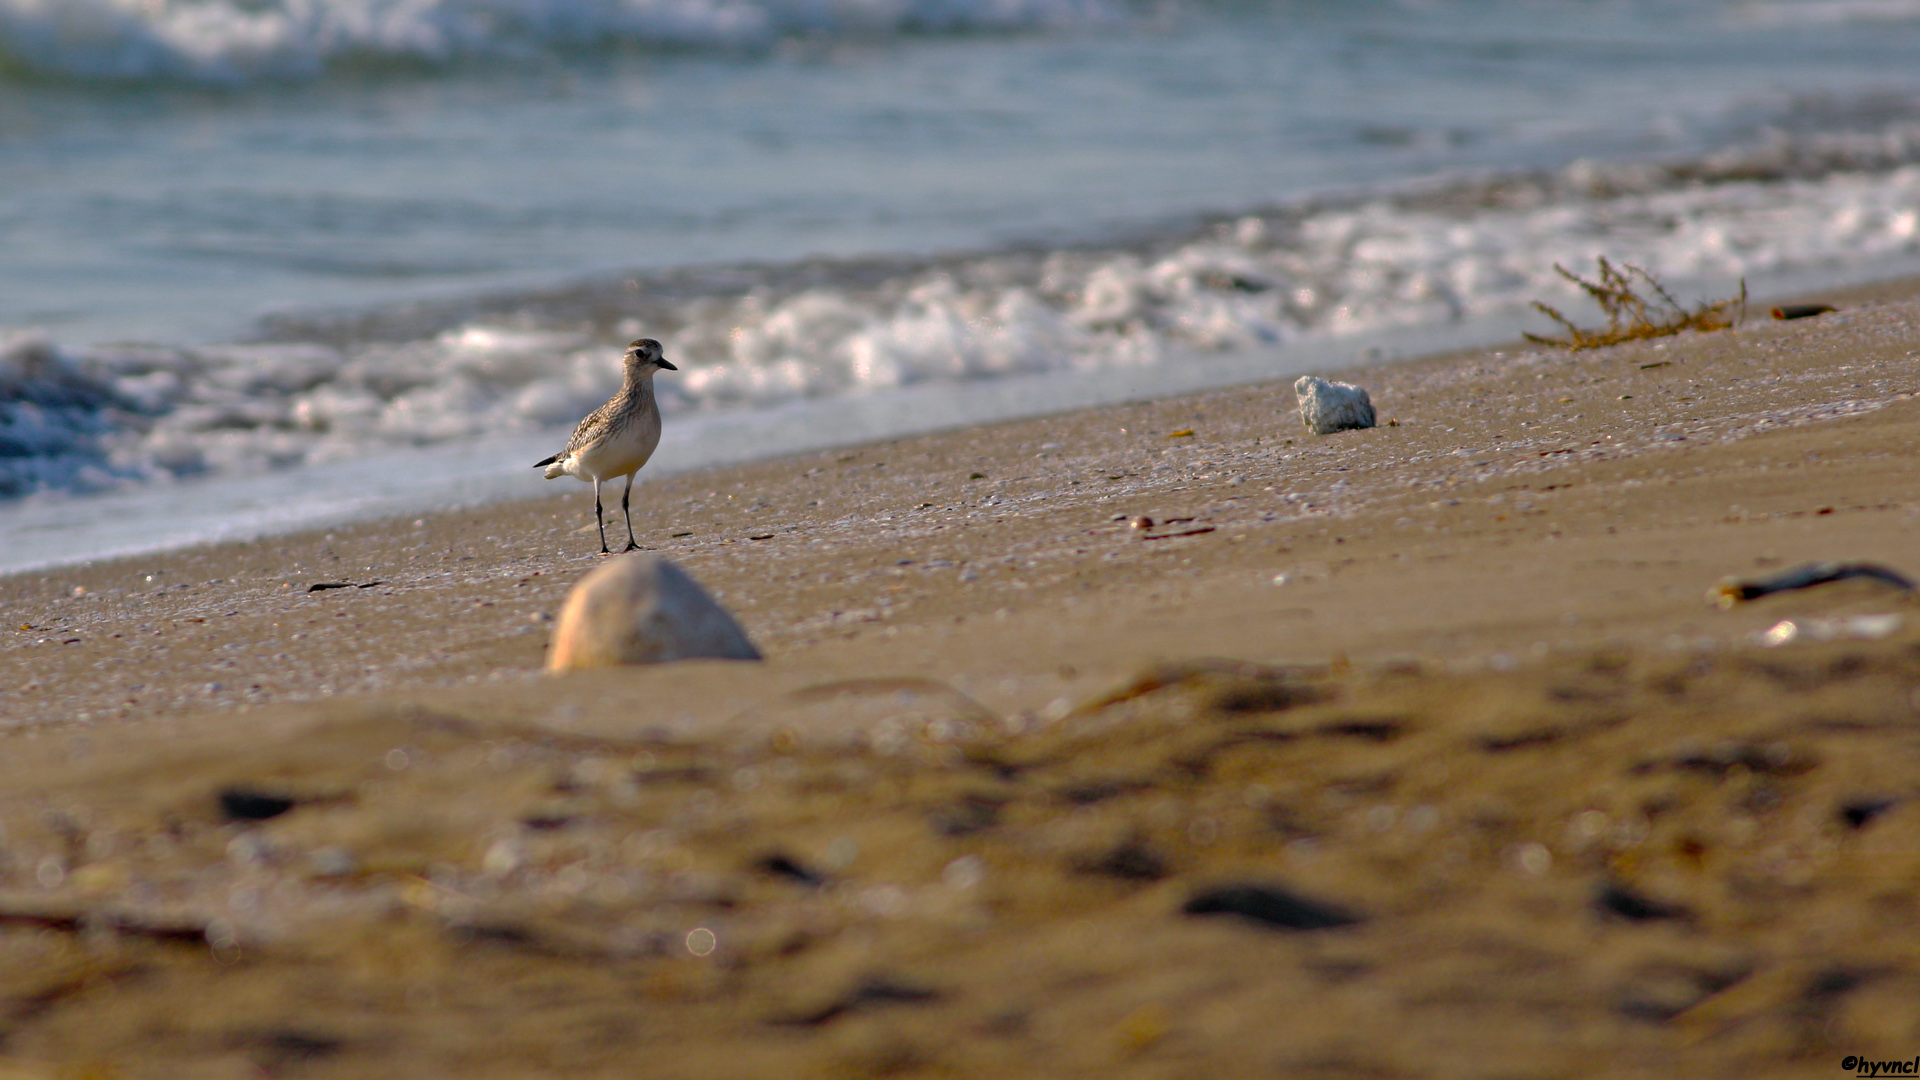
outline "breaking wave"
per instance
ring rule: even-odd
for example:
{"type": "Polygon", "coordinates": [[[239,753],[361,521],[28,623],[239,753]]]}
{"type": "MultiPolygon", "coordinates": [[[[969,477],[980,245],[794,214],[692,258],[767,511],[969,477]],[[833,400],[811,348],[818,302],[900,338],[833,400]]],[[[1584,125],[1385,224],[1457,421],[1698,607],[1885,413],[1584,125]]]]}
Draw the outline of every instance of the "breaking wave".
{"type": "Polygon", "coordinates": [[[1729,294],[1741,277],[1920,256],[1920,126],[1900,126],[1872,135],[1790,138],[1679,163],[1575,164],[1562,170],[1498,175],[1230,215],[1156,239],[1104,248],[1020,249],[957,257],[700,268],[581,284],[569,289],[353,315],[277,318],[262,341],[213,347],[66,347],[39,333],[0,339],[0,496],[101,489],[208,473],[258,471],[506,432],[564,429],[616,387],[621,342],[645,334],[662,338],[681,372],[658,383],[667,410],[766,408],[792,401],[919,384],[1160,363],[1173,353],[1240,350],[1317,337],[1459,322],[1515,311],[1531,300],[1575,301],[1553,265],[1586,271],[1601,254],[1729,294]]]}
{"type": "Polygon", "coordinates": [[[556,50],[604,47],[759,49],[793,37],[867,37],[911,33],[1002,32],[1108,24],[1122,13],[1104,0],[0,0],[0,70],[82,81],[172,80],[224,84],[309,78],[346,63],[442,65],[473,59],[536,55],[556,50]]]}

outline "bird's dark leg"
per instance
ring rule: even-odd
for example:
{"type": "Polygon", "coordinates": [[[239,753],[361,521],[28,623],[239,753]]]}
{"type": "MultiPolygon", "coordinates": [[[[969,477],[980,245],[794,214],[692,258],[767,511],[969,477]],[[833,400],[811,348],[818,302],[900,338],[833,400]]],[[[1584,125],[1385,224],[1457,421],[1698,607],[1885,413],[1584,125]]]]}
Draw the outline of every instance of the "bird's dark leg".
{"type": "Polygon", "coordinates": [[[626,487],[623,493],[622,503],[623,517],[625,518],[628,535],[628,544],[624,551],[636,550],[639,546],[634,538],[630,515],[629,504],[630,496],[635,474],[629,472],[626,487]]]}
{"type": "Polygon", "coordinates": [[[610,554],[605,535],[600,489],[600,481],[595,479],[594,484],[596,523],[599,530],[602,554],[610,554]]]}

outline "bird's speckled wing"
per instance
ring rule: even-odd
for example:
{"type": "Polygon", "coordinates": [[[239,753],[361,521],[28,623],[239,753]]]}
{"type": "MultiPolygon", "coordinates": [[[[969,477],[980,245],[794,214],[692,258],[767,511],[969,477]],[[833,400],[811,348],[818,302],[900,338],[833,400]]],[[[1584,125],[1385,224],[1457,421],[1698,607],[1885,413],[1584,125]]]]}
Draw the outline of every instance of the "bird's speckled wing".
{"type": "Polygon", "coordinates": [[[560,456],[564,459],[604,439],[617,428],[616,420],[620,415],[614,408],[614,402],[610,401],[582,420],[576,427],[564,451],[560,456]]]}
{"type": "Polygon", "coordinates": [[[535,468],[561,465],[617,430],[619,413],[614,408],[619,400],[617,396],[579,422],[563,450],[535,464],[535,468]]]}

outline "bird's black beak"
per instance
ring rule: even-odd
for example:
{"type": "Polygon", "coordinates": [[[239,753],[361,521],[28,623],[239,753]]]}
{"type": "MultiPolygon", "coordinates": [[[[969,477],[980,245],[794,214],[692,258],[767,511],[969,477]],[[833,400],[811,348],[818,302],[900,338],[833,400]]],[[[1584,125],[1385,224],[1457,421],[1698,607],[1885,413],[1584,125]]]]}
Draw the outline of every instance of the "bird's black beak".
{"type": "Polygon", "coordinates": [[[655,360],[655,364],[661,369],[673,371],[678,371],[677,367],[663,358],[655,360]]]}

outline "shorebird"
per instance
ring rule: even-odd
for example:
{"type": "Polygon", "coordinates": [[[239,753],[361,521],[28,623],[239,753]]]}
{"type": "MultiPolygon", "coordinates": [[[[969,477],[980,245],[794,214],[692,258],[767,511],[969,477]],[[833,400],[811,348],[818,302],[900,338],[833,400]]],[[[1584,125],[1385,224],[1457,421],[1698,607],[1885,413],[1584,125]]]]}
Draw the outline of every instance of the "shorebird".
{"type": "Polygon", "coordinates": [[[602,554],[610,554],[605,535],[600,489],[601,482],[623,475],[628,479],[621,503],[629,537],[625,552],[637,549],[628,506],[635,473],[649,460],[661,436],[661,419],[653,389],[653,376],[657,370],[679,370],[663,358],[661,344],[653,339],[639,339],[628,345],[624,358],[622,387],[611,399],[580,422],[564,450],[537,463],[532,467],[545,469],[546,480],[571,475],[594,484],[596,525],[599,529],[602,554]]]}

